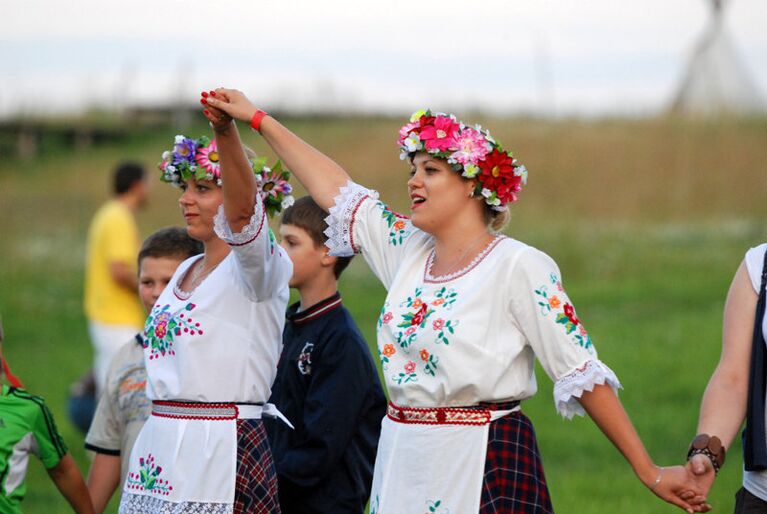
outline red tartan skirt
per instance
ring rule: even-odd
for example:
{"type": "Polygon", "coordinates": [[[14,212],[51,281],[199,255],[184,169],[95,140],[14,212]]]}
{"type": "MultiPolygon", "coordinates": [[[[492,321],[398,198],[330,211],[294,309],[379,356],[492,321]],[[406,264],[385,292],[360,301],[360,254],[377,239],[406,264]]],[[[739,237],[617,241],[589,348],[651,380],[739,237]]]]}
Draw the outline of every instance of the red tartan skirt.
{"type": "Polygon", "coordinates": [[[234,514],[281,514],[277,491],[277,480],[275,468],[262,419],[237,419],[237,467],[234,503],[234,514]]]}
{"type": "Polygon", "coordinates": [[[545,478],[541,459],[532,423],[525,415],[518,411],[490,423],[489,428],[487,451],[479,514],[550,514],[554,512],[545,478]]]}

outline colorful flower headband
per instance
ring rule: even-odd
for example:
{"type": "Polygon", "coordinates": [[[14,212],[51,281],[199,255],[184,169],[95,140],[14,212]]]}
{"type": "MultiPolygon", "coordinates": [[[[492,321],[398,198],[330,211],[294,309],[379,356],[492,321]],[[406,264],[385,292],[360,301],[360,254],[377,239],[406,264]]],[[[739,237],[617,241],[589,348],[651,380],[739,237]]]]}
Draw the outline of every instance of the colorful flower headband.
{"type": "MultiPolygon", "coordinates": [[[[173,151],[164,151],[162,155],[163,162],[158,166],[162,173],[161,180],[174,186],[179,187],[191,178],[214,181],[221,187],[221,173],[216,141],[204,136],[197,139],[192,139],[182,135],[176,135],[173,151]]],[[[289,183],[290,171],[282,169],[282,165],[279,160],[272,169],[266,166],[266,157],[255,157],[249,159],[253,169],[264,206],[269,216],[273,216],[293,204],[292,187],[289,183]]]]}
{"type": "Polygon", "coordinates": [[[517,201],[517,194],[527,182],[527,170],[514,159],[511,151],[507,152],[491,137],[490,133],[477,125],[470,127],[459,121],[454,116],[441,113],[433,113],[429,110],[421,110],[412,115],[409,123],[400,128],[398,143],[401,151],[400,159],[411,158],[417,151],[425,151],[431,155],[446,160],[456,172],[460,172],[463,177],[477,179],[477,185],[474,193],[483,197],[486,203],[495,210],[502,211],[507,210],[507,204],[517,201]]]}

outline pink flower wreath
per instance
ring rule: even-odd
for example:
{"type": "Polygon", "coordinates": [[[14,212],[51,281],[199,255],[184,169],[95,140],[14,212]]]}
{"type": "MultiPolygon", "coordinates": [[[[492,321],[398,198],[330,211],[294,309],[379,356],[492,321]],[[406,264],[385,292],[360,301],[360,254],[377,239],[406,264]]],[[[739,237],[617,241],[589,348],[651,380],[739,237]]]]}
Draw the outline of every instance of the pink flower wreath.
{"type": "Polygon", "coordinates": [[[475,195],[482,196],[487,204],[496,210],[502,211],[507,209],[507,205],[517,200],[517,194],[527,182],[527,169],[516,161],[511,151],[505,151],[491,136],[488,131],[484,130],[478,125],[471,127],[457,120],[455,116],[442,113],[433,113],[429,110],[421,110],[412,115],[409,122],[400,129],[398,141],[402,159],[411,158],[419,151],[424,151],[436,157],[444,159],[458,172],[464,177],[477,180],[475,195]]]}

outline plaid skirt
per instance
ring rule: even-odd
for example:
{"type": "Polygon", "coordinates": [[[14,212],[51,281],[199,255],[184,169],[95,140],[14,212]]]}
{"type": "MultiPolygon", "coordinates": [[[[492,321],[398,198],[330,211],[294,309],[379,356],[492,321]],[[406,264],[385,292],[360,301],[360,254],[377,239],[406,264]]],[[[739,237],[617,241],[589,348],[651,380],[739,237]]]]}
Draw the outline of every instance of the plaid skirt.
{"type": "Polygon", "coordinates": [[[487,452],[481,496],[479,514],[553,514],[553,510],[545,478],[532,422],[522,412],[515,412],[507,416],[491,422],[489,428],[487,452]]]}
{"type": "Polygon", "coordinates": [[[237,419],[237,471],[235,481],[234,514],[280,514],[280,509],[277,492],[277,480],[275,468],[262,419],[237,419]]]}

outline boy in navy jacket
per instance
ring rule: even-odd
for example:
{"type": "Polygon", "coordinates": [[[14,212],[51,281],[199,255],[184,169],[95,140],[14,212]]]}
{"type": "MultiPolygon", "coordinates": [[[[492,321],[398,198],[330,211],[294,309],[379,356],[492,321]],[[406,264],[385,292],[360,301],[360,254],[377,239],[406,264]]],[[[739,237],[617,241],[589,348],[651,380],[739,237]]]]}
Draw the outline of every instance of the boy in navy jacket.
{"type": "Polygon", "coordinates": [[[373,468],[382,419],[386,411],[386,402],[369,349],[337,292],[337,279],[352,258],[328,257],[324,234],[326,213],[309,197],[303,197],[283,213],[280,231],[283,246],[293,262],[294,270],[289,285],[299,291],[300,301],[289,307],[283,335],[284,345],[270,399],[296,427],[292,430],[283,423],[266,421],[278,476],[280,505],[283,514],[362,514],[370,494],[373,468]]]}

